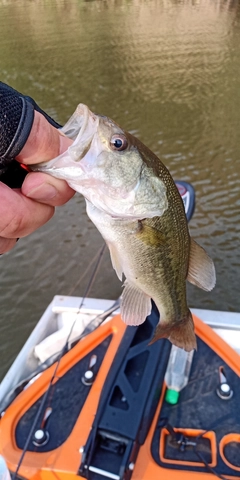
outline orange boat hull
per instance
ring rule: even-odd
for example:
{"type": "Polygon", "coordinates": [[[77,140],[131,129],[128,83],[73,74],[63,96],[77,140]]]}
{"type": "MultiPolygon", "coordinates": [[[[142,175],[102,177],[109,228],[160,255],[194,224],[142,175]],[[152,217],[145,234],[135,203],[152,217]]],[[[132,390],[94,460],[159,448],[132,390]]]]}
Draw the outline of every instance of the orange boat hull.
{"type": "MultiPolygon", "coordinates": [[[[49,452],[40,453],[36,451],[27,452],[18,473],[20,477],[31,480],[68,480],[78,478],[85,478],[78,473],[82,455],[81,447],[85,446],[94,421],[101,393],[114,358],[126,330],[125,326],[120,317],[117,316],[86,337],[80,342],[62,358],[57,374],[56,382],[75,364],[103,340],[111,335],[111,341],[92,387],[74,426],[66,441],[57,448],[49,452]]],[[[199,479],[201,475],[210,480],[214,477],[212,473],[186,470],[177,467],[186,466],[190,463],[165,458],[165,452],[164,447],[168,433],[166,429],[161,430],[161,435],[159,439],[159,456],[163,465],[158,464],[154,461],[151,451],[153,437],[163,404],[165,393],[165,385],[163,385],[157,407],[145,441],[140,447],[131,477],[134,480],[157,480],[161,478],[168,480],[199,479]],[[168,468],[175,464],[175,469],[168,468]]],[[[44,372],[37,381],[21,392],[8,408],[0,421],[0,454],[4,457],[11,472],[15,472],[23,450],[17,447],[15,432],[20,419],[39,398],[43,395],[47,388],[54,371],[54,364],[44,372]]],[[[213,349],[229,366],[236,374],[240,377],[240,367],[239,356],[209,327],[196,317],[194,317],[195,328],[197,336],[213,349]]],[[[205,434],[211,445],[212,456],[210,466],[216,467],[218,448],[213,430],[205,434]]],[[[201,434],[200,430],[189,429],[186,424],[185,434],[190,438],[201,434]]],[[[239,478],[240,467],[229,464],[233,467],[232,474],[226,478],[239,478]]],[[[199,467],[204,467],[203,463],[199,460],[194,463],[195,470],[199,467]]],[[[240,442],[240,433],[230,432],[235,435],[234,440],[240,442]]],[[[224,446],[223,443],[220,447],[220,455],[224,456],[224,446]]]]}

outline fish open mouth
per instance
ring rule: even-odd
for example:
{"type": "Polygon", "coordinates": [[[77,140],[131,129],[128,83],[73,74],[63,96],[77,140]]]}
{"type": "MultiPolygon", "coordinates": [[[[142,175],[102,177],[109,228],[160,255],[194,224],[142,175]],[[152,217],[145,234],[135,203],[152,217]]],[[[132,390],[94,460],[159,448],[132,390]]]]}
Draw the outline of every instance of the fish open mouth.
{"type": "Polygon", "coordinates": [[[69,147],[68,151],[72,159],[76,161],[80,161],[83,158],[90,147],[92,139],[98,128],[99,122],[98,116],[91,112],[87,106],[83,104],[79,104],[76,110],[73,115],[61,130],[63,134],[64,134],[70,138],[74,139],[74,143],[69,147]]]}
{"type": "Polygon", "coordinates": [[[83,104],[79,104],[73,115],[70,118],[61,130],[66,136],[75,140],[78,138],[78,140],[82,139],[82,138],[92,127],[95,131],[95,123],[97,122],[98,116],[91,112],[87,106],[83,104]]]}
{"type": "Polygon", "coordinates": [[[98,128],[99,122],[98,116],[91,112],[87,106],[80,103],[72,116],[60,131],[64,135],[74,140],[73,144],[69,147],[67,151],[52,160],[35,165],[32,166],[32,170],[36,171],[40,171],[52,174],[57,177],[67,179],[65,180],[76,178],[84,170],[84,166],[80,164],[82,159],[83,159],[90,148],[92,140],[98,128]]]}

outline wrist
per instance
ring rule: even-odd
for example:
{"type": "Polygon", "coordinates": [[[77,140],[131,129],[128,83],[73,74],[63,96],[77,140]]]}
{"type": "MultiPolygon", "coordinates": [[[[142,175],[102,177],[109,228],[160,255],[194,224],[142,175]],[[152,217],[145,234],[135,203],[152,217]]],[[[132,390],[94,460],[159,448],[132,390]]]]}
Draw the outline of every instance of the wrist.
{"type": "Polygon", "coordinates": [[[0,81],[0,169],[3,170],[8,166],[19,153],[25,144],[31,131],[34,119],[34,110],[32,105],[23,97],[18,96],[14,93],[12,93],[12,89],[6,91],[4,90],[0,81]]]}

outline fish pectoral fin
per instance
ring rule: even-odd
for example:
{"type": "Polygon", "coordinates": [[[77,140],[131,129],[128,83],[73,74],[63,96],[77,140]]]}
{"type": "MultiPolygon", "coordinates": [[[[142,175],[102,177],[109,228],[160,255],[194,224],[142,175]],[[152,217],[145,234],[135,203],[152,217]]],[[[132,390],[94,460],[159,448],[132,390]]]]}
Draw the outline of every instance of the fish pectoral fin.
{"type": "Polygon", "coordinates": [[[141,241],[147,245],[155,247],[160,245],[164,245],[166,242],[166,240],[163,234],[156,229],[147,224],[143,221],[139,221],[138,223],[139,227],[137,233],[136,233],[138,237],[141,241]]]}
{"type": "Polygon", "coordinates": [[[191,238],[189,264],[187,280],[191,283],[206,291],[211,291],[214,287],[216,283],[216,276],[214,264],[212,260],[208,255],[204,249],[199,245],[191,238]]]}
{"type": "Polygon", "coordinates": [[[147,295],[141,290],[137,287],[126,280],[124,284],[124,289],[121,301],[120,313],[123,321],[128,325],[136,326],[142,324],[146,319],[146,318],[151,312],[152,307],[151,302],[151,298],[147,295]]]}
{"type": "Polygon", "coordinates": [[[110,242],[106,242],[108,246],[110,253],[110,254],[112,265],[119,279],[122,281],[123,270],[122,267],[120,257],[118,253],[117,249],[114,245],[114,244],[110,242]]]}
{"type": "Polygon", "coordinates": [[[196,338],[194,331],[194,325],[192,317],[190,310],[189,309],[187,316],[180,321],[174,323],[168,324],[160,321],[155,330],[153,338],[150,343],[150,345],[156,341],[162,338],[168,338],[170,342],[178,347],[183,349],[188,352],[194,349],[197,349],[196,338]]]}

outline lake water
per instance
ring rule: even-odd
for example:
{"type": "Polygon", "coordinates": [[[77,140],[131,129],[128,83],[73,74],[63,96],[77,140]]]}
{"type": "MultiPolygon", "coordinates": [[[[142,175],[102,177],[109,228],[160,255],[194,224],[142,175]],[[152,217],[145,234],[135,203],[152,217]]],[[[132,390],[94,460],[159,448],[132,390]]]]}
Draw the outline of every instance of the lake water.
{"type": "MultiPolygon", "coordinates": [[[[91,1],[77,0],[24,0],[0,0],[0,79],[18,90],[31,96],[52,116],[60,123],[65,123],[80,102],[85,103],[94,111],[111,117],[150,147],[168,167],[174,178],[191,182],[196,190],[196,211],[190,225],[191,234],[208,252],[214,260],[217,273],[217,285],[213,292],[205,293],[192,286],[188,288],[189,306],[240,312],[240,134],[240,2],[211,0],[95,0],[91,1]]],[[[57,209],[54,219],[30,237],[20,240],[14,250],[0,258],[0,312],[0,378],[7,369],[54,294],[66,294],[83,295],[89,274],[81,280],[90,262],[104,242],[85,214],[85,204],[80,195],[76,195],[68,204],[57,209]]],[[[112,268],[106,250],[99,274],[89,296],[115,299],[121,292],[121,285],[112,268]]]]}

